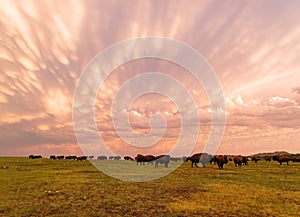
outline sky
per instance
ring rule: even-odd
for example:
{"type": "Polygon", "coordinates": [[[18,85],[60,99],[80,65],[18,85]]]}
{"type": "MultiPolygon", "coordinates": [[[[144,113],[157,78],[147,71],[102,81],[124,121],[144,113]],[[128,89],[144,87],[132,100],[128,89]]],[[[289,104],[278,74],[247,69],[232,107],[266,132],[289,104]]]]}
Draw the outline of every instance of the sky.
{"type": "MultiPolygon", "coordinates": [[[[241,154],[246,155],[261,152],[284,151],[300,153],[300,24],[299,1],[266,0],[262,1],[157,1],[110,1],[80,0],[50,1],[46,0],[10,1],[0,0],[0,156],[26,156],[30,154],[55,155],[108,154],[104,150],[88,153],[78,143],[74,130],[74,124],[72,118],[73,98],[80,76],[89,63],[97,54],[115,43],[134,38],[149,36],[165,37],[183,42],[197,51],[204,57],[213,69],[223,90],[226,109],[226,123],[223,137],[217,150],[217,154],[241,154]]],[[[111,109],[114,98],[122,86],[133,77],[149,71],[158,71],[173,77],[182,83],[195,101],[199,117],[189,122],[191,127],[200,122],[200,128],[193,152],[201,152],[207,141],[211,127],[211,107],[204,89],[190,74],[187,70],[176,64],[160,59],[144,58],[128,62],[112,71],[97,94],[95,102],[95,117],[98,133],[107,148],[117,155],[135,155],[139,152],[155,154],[167,153],[172,149],[180,134],[181,126],[181,114],[177,105],[167,97],[156,93],[146,94],[136,99],[125,112],[130,121],[133,132],[140,135],[147,135],[151,132],[151,117],[159,113],[164,119],[167,125],[161,140],[144,150],[139,147],[133,147],[125,138],[121,138],[114,127],[111,109]]],[[[129,138],[132,132],[127,131],[123,133],[129,138]]],[[[179,144],[183,149],[186,144],[179,144]]],[[[117,117],[123,117],[121,112],[117,117]]]]}

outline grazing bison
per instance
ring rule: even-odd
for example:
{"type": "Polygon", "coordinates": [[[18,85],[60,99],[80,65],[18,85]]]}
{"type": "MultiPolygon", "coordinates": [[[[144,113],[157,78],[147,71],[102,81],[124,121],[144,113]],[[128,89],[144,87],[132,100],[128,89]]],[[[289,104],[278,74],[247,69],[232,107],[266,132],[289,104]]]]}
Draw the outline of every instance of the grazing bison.
{"type": "Polygon", "coordinates": [[[273,160],[279,162],[281,166],[283,162],[286,162],[288,166],[288,162],[291,160],[286,156],[282,155],[275,155],[277,156],[273,156],[273,160]]]}
{"type": "Polygon", "coordinates": [[[248,165],[248,157],[242,157],[242,164],[244,165],[248,165]]]}
{"type": "Polygon", "coordinates": [[[186,159],[191,161],[191,165],[192,169],[194,164],[197,168],[198,167],[197,163],[201,163],[204,168],[206,164],[211,160],[212,156],[206,153],[198,153],[196,154],[195,154],[188,158],[189,159],[186,159]]]}
{"type": "Polygon", "coordinates": [[[217,163],[219,170],[223,169],[224,164],[227,164],[228,162],[227,156],[219,155],[218,156],[214,156],[214,161],[217,163]]]}
{"type": "Polygon", "coordinates": [[[153,160],[154,162],[156,158],[154,157],[156,156],[150,155],[145,155],[143,161],[143,162],[147,162],[149,165],[149,163],[153,164],[153,160]]]}
{"type": "Polygon", "coordinates": [[[60,160],[64,159],[64,155],[62,155],[60,156],[55,157],[60,160]]]}
{"type": "Polygon", "coordinates": [[[99,156],[98,155],[97,160],[107,160],[107,156],[103,156],[105,155],[101,156],[99,156]]]}
{"type": "Polygon", "coordinates": [[[144,155],[138,154],[135,158],[137,162],[137,165],[138,163],[143,164],[144,155]]]}
{"type": "Polygon", "coordinates": [[[149,165],[150,162],[152,165],[154,160],[155,162],[155,156],[151,155],[144,155],[146,156],[139,154],[135,157],[135,158],[137,162],[137,164],[139,163],[144,165],[146,161],[149,165]]]}
{"type": "Polygon", "coordinates": [[[81,157],[77,157],[77,160],[83,161],[81,160],[87,160],[87,156],[79,156],[81,157]]]}
{"type": "Polygon", "coordinates": [[[241,167],[242,166],[243,158],[242,156],[237,156],[236,158],[235,156],[233,160],[236,168],[238,166],[241,167]]]}
{"type": "Polygon", "coordinates": [[[77,156],[66,156],[65,159],[70,160],[76,160],[77,158],[77,156]]]}
{"type": "Polygon", "coordinates": [[[51,159],[55,160],[56,158],[56,156],[55,155],[51,155],[50,158],[51,159]]]}
{"type": "Polygon", "coordinates": [[[134,159],[129,156],[124,156],[124,160],[132,160],[134,159]]]}
{"type": "Polygon", "coordinates": [[[243,165],[248,165],[248,157],[240,156],[241,155],[234,157],[234,161],[235,167],[239,166],[240,167],[243,165]]]}
{"type": "Polygon", "coordinates": [[[160,156],[156,156],[155,159],[155,168],[159,167],[158,166],[158,164],[164,164],[165,168],[166,166],[167,168],[171,158],[170,155],[158,155],[160,156]]]}
{"type": "Polygon", "coordinates": [[[43,157],[40,155],[29,155],[29,159],[39,159],[43,157]]]}

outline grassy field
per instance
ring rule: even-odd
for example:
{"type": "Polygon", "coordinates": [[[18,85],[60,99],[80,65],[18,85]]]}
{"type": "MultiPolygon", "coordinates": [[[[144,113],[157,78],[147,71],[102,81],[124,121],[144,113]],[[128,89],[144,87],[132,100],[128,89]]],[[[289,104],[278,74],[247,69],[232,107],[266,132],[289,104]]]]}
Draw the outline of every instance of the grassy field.
{"type": "MultiPolygon", "coordinates": [[[[219,171],[216,165],[209,165],[205,168],[190,168],[190,162],[185,163],[172,173],[158,180],[137,183],[118,180],[110,177],[97,170],[89,161],[55,160],[43,159],[29,160],[25,158],[7,158],[1,157],[0,162],[0,216],[136,216],[278,216],[300,216],[300,163],[292,163],[288,166],[279,164],[275,162],[264,162],[260,161],[256,164],[250,162],[248,166],[244,166],[236,169],[231,161],[223,170],[219,171]]],[[[154,170],[151,165],[141,166],[134,165],[138,170],[145,169],[154,170]]],[[[122,164],[127,162],[121,161],[108,161],[107,164],[122,164]]]]}

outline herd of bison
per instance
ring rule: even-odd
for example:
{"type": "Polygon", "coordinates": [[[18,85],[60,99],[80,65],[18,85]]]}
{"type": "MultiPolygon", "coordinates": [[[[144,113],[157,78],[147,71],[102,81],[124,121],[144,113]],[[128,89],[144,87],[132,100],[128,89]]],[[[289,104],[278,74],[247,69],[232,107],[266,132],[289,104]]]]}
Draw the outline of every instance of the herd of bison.
{"type": "MultiPolygon", "coordinates": [[[[233,161],[235,166],[236,167],[244,165],[248,165],[248,161],[252,161],[252,162],[256,163],[261,160],[269,161],[270,163],[271,160],[279,162],[280,164],[284,163],[289,164],[289,162],[300,162],[300,155],[287,155],[279,154],[271,156],[256,157],[240,156],[242,155],[237,156],[215,155],[215,156],[205,153],[198,153],[188,157],[185,156],[181,157],[172,157],[169,155],[161,155],[157,156],[151,155],[144,155],[138,154],[134,159],[129,156],[124,156],[124,160],[131,161],[136,161],[136,163],[141,165],[145,165],[145,163],[150,164],[154,164],[155,168],[157,168],[159,164],[163,164],[167,168],[171,160],[172,161],[191,161],[191,167],[198,167],[199,162],[204,168],[207,163],[216,164],[221,171],[224,167],[229,161],[233,161]]],[[[66,156],[62,155],[58,156],[52,155],[51,154],[50,159],[55,160],[76,160],[81,161],[89,159],[90,160],[96,158],[93,156],[66,156]]],[[[121,156],[108,156],[110,157],[104,156],[98,156],[96,160],[121,160],[121,156]]],[[[42,155],[30,155],[28,159],[37,159],[42,158],[42,155]]]]}

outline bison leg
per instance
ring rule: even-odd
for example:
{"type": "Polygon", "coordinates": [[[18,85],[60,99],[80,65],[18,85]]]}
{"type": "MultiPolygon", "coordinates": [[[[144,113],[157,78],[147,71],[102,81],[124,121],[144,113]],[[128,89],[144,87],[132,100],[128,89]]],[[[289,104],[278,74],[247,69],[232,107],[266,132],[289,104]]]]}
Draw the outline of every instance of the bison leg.
{"type": "Polygon", "coordinates": [[[194,166],[198,167],[197,162],[193,161],[192,160],[192,165],[191,165],[193,169],[193,165],[196,165],[194,166]]]}
{"type": "Polygon", "coordinates": [[[197,162],[195,162],[195,166],[198,168],[197,162]]]}

